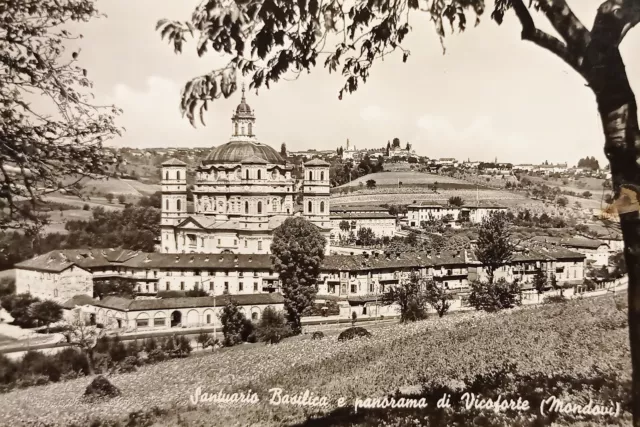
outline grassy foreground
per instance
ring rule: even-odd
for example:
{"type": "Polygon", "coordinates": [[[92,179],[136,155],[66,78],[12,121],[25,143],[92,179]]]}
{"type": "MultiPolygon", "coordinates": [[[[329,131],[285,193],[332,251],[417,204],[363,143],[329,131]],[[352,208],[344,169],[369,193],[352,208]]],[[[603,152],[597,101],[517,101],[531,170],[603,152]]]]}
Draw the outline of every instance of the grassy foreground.
{"type": "Polygon", "coordinates": [[[297,340],[266,347],[238,348],[218,354],[205,354],[144,367],[133,373],[116,375],[109,379],[123,392],[121,397],[97,403],[83,401],[82,394],[90,379],[86,378],[10,392],[0,398],[0,425],[147,426],[322,426],[326,425],[393,426],[527,426],[562,425],[585,426],[630,425],[630,361],[626,321],[626,297],[623,293],[615,300],[610,296],[586,299],[558,305],[529,308],[495,314],[468,313],[406,325],[389,325],[372,330],[373,338],[340,343],[333,337],[317,341],[297,340]],[[552,395],[577,404],[586,404],[590,399],[605,404],[612,401],[621,403],[622,413],[620,417],[566,415],[539,416],[539,402],[552,395]],[[353,409],[354,400],[389,396],[411,387],[429,404],[426,409],[353,409]],[[465,391],[481,394],[483,398],[520,398],[529,400],[532,410],[498,413],[486,410],[464,410],[458,399],[465,391]],[[269,389],[277,387],[291,395],[308,390],[316,396],[327,396],[331,404],[325,408],[269,404],[269,389]],[[255,392],[261,401],[255,404],[238,405],[209,403],[190,404],[190,397],[199,386],[207,393],[255,392]],[[451,396],[452,409],[436,409],[436,402],[445,392],[451,396]],[[342,409],[335,406],[339,396],[347,403],[342,409]]]}

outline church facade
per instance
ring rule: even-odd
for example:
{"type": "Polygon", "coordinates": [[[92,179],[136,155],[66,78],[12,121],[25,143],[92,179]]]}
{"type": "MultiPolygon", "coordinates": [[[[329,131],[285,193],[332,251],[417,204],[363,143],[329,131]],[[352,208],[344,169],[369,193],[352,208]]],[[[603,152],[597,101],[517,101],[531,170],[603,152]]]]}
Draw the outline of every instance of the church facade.
{"type": "Polygon", "coordinates": [[[329,243],[330,224],[329,177],[329,164],[319,159],[314,159],[304,164],[303,182],[297,182],[293,174],[293,165],[287,163],[275,149],[258,141],[255,132],[255,113],[247,104],[243,87],[241,101],[232,116],[232,135],[229,142],[213,149],[194,169],[193,212],[187,212],[187,164],[174,158],[162,164],[162,190],[161,253],[204,253],[269,254],[273,232],[286,218],[300,214],[319,227],[329,243]],[[301,212],[296,207],[296,195],[302,194],[303,204],[301,212]]]}

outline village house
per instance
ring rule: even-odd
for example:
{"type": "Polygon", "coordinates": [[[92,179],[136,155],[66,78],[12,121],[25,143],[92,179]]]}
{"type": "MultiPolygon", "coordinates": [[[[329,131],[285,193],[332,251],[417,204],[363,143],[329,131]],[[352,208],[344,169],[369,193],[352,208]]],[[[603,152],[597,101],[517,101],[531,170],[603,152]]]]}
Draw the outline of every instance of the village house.
{"type": "Polygon", "coordinates": [[[459,207],[450,205],[446,206],[437,204],[423,202],[409,205],[407,214],[409,226],[414,227],[420,227],[423,222],[431,220],[443,220],[450,219],[450,222],[461,222],[468,221],[472,223],[480,223],[493,212],[507,212],[507,207],[489,206],[465,206],[459,207]]]}
{"type": "Polygon", "coordinates": [[[360,207],[346,208],[332,208],[330,213],[331,223],[331,229],[330,240],[335,241],[341,237],[345,238],[349,236],[352,231],[356,237],[360,228],[367,228],[371,229],[377,238],[387,237],[392,238],[395,234],[397,227],[397,220],[395,216],[389,214],[387,209],[380,207],[360,207]],[[345,220],[349,224],[349,229],[343,229],[345,220]]]}
{"type": "Polygon", "coordinates": [[[580,253],[586,256],[586,259],[592,263],[596,267],[609,266],[610,247],[604,242],[599,240],[584,238],[556,238],[544,236],[536,236],[531,239],[533,242],[548,243],[564,247],[574,252],[580,253]]]}

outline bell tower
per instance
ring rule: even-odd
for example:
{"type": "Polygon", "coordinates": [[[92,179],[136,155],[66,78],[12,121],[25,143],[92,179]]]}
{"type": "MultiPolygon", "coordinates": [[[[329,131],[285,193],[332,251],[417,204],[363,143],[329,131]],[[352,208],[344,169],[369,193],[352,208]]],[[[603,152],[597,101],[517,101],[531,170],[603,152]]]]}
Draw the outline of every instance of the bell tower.
{"type": "Polygon", "coordinates": [[[167,161],[162,164],[162,179],[161,183],[162,189],[161,224],[161,253],[177,253],[177,246],[175,228],[180,222],[188,216],[187,207],[187,183],[186,179],[187,169],[187,164],[175,158],[167,161]]]}

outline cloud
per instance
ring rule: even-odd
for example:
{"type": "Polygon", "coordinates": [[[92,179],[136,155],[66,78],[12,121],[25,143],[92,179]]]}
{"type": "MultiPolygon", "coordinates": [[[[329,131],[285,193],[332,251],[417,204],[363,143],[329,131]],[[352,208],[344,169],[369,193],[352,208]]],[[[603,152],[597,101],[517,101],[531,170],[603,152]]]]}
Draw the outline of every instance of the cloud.
{"type": "Polygon", "coordinates": [[[366,121],[374,121],[379,120],[385,118],[385,114],[383,110],[379,106],[375,105],[369,105],[361,110],[360,113],[361,118],[366,121]]]}

